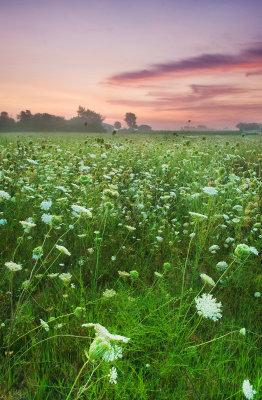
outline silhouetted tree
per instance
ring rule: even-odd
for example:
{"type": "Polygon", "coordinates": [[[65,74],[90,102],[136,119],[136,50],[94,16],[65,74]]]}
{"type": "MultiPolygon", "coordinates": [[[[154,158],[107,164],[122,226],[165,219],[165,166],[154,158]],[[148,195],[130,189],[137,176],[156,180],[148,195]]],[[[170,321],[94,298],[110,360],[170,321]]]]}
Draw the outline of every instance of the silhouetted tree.
{"type": "Polygon", "coordinates": [[[144,124],[137,127],[138,131],[143,132],[148,132],[152,130],[152,127],[148,125],[144,124]]]}
{"type": "Polygon", "coordinates": [[[104,132],[105,130],[102,125],[104,118],[102,115],[95,112],[89,109],[85,109],[84,107],[80,106],[79,107],[77,111],[77,117],[72,118],[68,122],[69,127],[73,130],[92,132],[104,132]]]}
{"type": "Polygon", "coordinates": [[[239,123],[235,126],[241,131],[262,131],[262,124],[260,123],[239,123]]]}
{"type": "Polygon", "coordinates": [[[131,112],[127,113],[126,112],[125,118],[126,119],[124,119],[127,124],[129,128],[129,129],[133,130],[137,128],[136,121],[136,115],[133,113],[129,113],[131,112]]]}
{"type": "Polygon", "coordinates": [[[114,128],[118,130],[121,129],[121,123],[118,121],[117,120],[114,124],[114,128]]]}
{"type": "Polygon", "coordinates": [[[2,111],[0,115],[0,131],[5,132],[3,131],[7,131],[14,130],[15,126],[15,121],[14,119],[9,117],[8,113],[6,111],[2,111]]]}

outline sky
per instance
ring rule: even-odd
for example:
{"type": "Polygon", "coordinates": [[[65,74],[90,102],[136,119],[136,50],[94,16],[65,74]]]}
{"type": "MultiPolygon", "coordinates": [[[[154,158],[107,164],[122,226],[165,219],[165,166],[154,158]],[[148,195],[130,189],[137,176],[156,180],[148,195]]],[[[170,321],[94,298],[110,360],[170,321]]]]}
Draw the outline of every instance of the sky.
{"type": "Polygon", "coordinates": [[[124,122],[125,113],[132,112],[136,114],[138,124],[148,124],[157,129],[177,129],[188,124],[189,119],[192,126],[205,125],[211,128],[234,128],[238,122],[262,122],[262,0],[93,0],[0,0],[0,111],[6,111],[14,118],[21,110],[30,109],[32,113],[45,112],[70,118],[76,115],[77,107],[81,105],[105,116],[105,122],[112,124],[116,121],[124,122]]]}

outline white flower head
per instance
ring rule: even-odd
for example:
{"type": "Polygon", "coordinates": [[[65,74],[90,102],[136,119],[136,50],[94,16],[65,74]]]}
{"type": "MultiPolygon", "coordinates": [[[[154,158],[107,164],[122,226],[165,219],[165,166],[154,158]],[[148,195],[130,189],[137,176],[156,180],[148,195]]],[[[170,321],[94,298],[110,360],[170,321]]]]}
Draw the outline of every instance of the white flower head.
{"type": "Polygon", "coordinates": [[[244,380],[242,385],[242,389],[245,397],[247,398],[245,399],[251,400],[253,399],[253,395],[257,393],[255,392],[257,391],[253,390],[253,386],[250,384],[249,380],[244,380]]]}
{"type": "Polygon", "coordinates": [[[209,251],[213,254],[214,254],[221,248],[217,245],[213,245],[209,247],[209,251]]]}
{"type": "Polygon", "coordinates": [[[114,345],[113,346],[111,345],[109,350],[105,351],[105,352],[102,357],[103,360],[107,362],[112,362],[118,359],[123,357],[122,352],[123,349],[120,346],[114,345]]]}
{"type": "Polygon", "coordinates": [[[73,211],[79,215],[83,214],[89,216],[87,217],[92,218],[92,214],[90,210],[82,206],[77,205],[73,205],[70,207],[74,210],[73,211]]]}
{"type": "Polygon", "coordinates": [[[202,189],[205,194],[211,195],[215,195],[219,192],[213,187],[205,187],[202,189]]]}
{"type": "Polygon", "coordinates": [[[259,292],[255,292],[254,295],[254,297],[258,298],[261,297],[261,293],[259,292]]]}
{"type": "Polygon", "coordinates": [[[115,367],[112,367],[109,372],[108,376],[109,378],[109,382],[112,384],[117,384],[117,375],[118,377],[117,371],[115,367]]]}
{"type": "Polygon", "coordinates": [[[5,265],[10,271],[15,272],[21,270],[22,270],[22,266],[19,264],[15,263],[12,261],[8,262],[6,262],[5,265]]]}
{"type": "Polygon", "coordinates": [[[73,276],[69,273],[62,273],[58,275],[60,276],[59,277],[63,282],[68,283],[71,281],[72,277],[73,276]]]}
{"type": "Polygon", "coordinates": [[[107,298],[111,298],[115,296],[116,295],[116,291],[113,289],[106,289],[103,293],[103,297],[107,298]]]}
{"type": "Polygon", "coordinates": [[[206,215],[194,212],[189,211],[189,213],[193,218],[197,220],[197,219],[201,220],[209,218],[206,216],[206,215]]]}
{"type": "Polygon", "coordinates": [[[11,197],[8,193],[2,190],[0,190],[0,199],[9,200],[11,197]]]}
{"type": "Polygon", "coordinates": [[[208,318],[214,320],[212,321],[217,321],[218,319],[222,317],[221,310],[222,306],[221,302],[217,303],[215,298],[213,298],[212,294],[205,294],[205,293],[200,296],[196,298],[195,297],[196,306],[198,314],[203,316],[204,318],[208,318]]]}
{"type": "Polygon", "coordinates": [[[86,324],[82,324],[83,327],[94,327],[95,331],[97,336],[102,336],[110,340],[115,341],[121,341],[125,343],[126,343],[131,339],[120,335],[116,335],[109,333],[109,332],[106,328],[101,325],[97,323],[88,323],[86,324]]]}
{"type": "Polygon", "coordinates": [[[42,204],[41,202],[40,207],[41,209],[47,211],[45,210],[49,210],[52,205],[52,201],[50,200],[48,201],[42,201],[42,204]]]}
{"type": "Polygon", "coordinates": [[[216,264],[216,268],[220,271],[224,271],[228,266],[228,263],[224,261],[221,261],[216,264]]]}
{"type": "Polygon", "coordinates": [[[71,256],[71,253],[63,246],[59,245],[55,245],[55,246],[57,249],[58,250],[62,253],[66,255],[71,256]]]}
{"type": "Polygon", "coordinates": [[[40,320],[41,326],[47,331],[49,331],[49,327],[48,323],[41,319],[40,320]]]}
{"type": "Polygon", "coordinates": [[[42,222],[44,222],[46,224],[51,224],[52,219],[53,215],[51,214],[44,213],[41,217],[42,222]]]}
{"type": "Polygon", "coordinates": [[[19,222],[22,226],[25,232],[28,233],[29,233],[30,229],[36,226],[36,224],[32,222],[28,221],[19,221],[19,222]]]}

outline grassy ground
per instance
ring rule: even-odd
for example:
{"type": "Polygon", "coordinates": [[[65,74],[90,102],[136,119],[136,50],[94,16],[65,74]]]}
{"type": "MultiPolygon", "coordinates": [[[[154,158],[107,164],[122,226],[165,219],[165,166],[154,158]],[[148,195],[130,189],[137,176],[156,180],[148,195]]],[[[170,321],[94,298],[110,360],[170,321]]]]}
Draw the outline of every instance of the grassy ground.
{"type": "Polygon", "coordinates": [[[21,400],[68,399],[202,399],[243,399],[242,382],[248,378],[256,391],[253,399],[261,399],[261,302],[262,282],[261,259],[261,137],[178,137],[158,135],[64,135],[13,135],[0,137],[0,243],[1,247],[0,282],[0,343],[1,349],[0,398],[21,400]],[[116,341],[98,326],[81,326],[90,323],[100,324],[110,332],[130,339],[116,341]],[[196,302],[205,293],[214,296],[197,309],[196,302]],[[122,357],[116,359],[115,345],[122,347],[122,357]],[[102,359],[110,353],[112,361],[102,359]],[[239,244],[245,244],[240,255],[239,244]],[[114,384],[114,369],[118,375],[114,384]],[[213,281],[200,275],[207,274],[213,281]]]}

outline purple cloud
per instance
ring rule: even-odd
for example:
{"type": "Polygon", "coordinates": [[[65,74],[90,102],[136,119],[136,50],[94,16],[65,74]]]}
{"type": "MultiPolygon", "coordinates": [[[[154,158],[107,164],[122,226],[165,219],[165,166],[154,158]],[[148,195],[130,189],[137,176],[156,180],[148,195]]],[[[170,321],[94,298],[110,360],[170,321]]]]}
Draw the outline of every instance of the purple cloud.
{"type": "Polygon", "coordinates": [[[114,75],[108,78],[107,82],[116,85],[124,85],[129,83],[133,83],[141,81],[156,80],[162,79],[170,76],[171,75],[180,74],[189,72],[193,73],[202,71],[207,73],[209,71],[228,71],[242,68],[252,69],[261,67],[262,63],[262,42],[259,42],[235,55],[214,53],[215,54],[204,54],[194,57],[187,58],[182,60],[150,65],[149,68],[136,71],[125,72],[114,75]]]}

